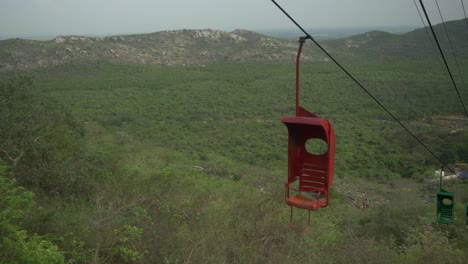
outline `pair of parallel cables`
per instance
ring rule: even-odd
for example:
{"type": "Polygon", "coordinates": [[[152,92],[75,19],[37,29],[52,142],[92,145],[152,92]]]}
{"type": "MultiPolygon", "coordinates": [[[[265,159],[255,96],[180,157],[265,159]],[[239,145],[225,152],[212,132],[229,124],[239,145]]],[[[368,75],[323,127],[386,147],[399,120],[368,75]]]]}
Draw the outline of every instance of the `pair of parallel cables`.
{"type": "MultiPolygon", "coordinates": [[[[468,113],[464,103],[461,97],[460,92],[457,86],[445,56],[443,52],[439,41],[429,18],[428,14],[422,1],[420,1],[421,6],[431,31],[440,54],[444,63],[446,69],[450,77],[450,79],[456,92],[464,111],[466,117],[468,118],[468,113]]],[[[444,30],[454,58],[460,76],[462,76],[454,50],[451,39],[450,39],[439,5],[437,0],[434,1],[436,5],[441,19],[444,30]]],[[[428,32],[423,19],[420,12],[415,0],[413,0],[419,15],[427,33],[433,47],[435,50],[432,40],[429,36],[428,32]]],[[[463,11],[465,17],[465,21],[468,29],[468,22],[466,19],[466,14],[463,2],[463,0],[461,0],[463,11]]],[[[464,82],[463,76],[462,81],[464,85],[464,82]]]]}
{"type": "MultiPolygon", "coordinates": [[[[308,38],[326,55],[349,77],[353,80],[355,84],[359,87],[381,107],[384,111],[410,135],[429,153],[444,167],[450,171],[455,174],[455,172],[450,168],[425,144],[406,126],[393,114],[367,89],[347,70],[326,50],[297,22],[274,0],[270,0],[305,34],[307,40],[308,38]]],[[[423,3],[422,0],[419,0],[433,35],[436,42],[445,65],[447,70],[448,71],[458,97],[463,107],[466,116],[468,119],[468,113],[466,109],[465,105],[462,99],[458,88],[452,74],[449,66],[441,48],[423,3]]],[[[466,14],[463,6],[463,10],[465,15],[465,21],[466,19],[466,14]]],[[[467,23],[467,29],[468,27],[468,21],[467,23]]],[[[419,14],[419,8],[418,11],[419,14]]]]}

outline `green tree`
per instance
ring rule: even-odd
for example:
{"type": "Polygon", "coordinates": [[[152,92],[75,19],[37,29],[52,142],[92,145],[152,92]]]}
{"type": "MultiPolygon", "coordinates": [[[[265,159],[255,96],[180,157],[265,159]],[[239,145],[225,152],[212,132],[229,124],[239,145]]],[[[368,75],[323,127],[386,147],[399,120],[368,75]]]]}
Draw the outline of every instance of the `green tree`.
{"type": "Polygon", "coordinates": [[[16,167],[20,161],[35,142],[40,140],[40,134],[41,127],[37,125],[36,117],[41,118],[37,101],[31,86],[31,80],[28,78],[15,78],[0,83],[0,108],[2,115],[0,116],[2,125],[0,132],[0,152],[2,152],[12,166],[16,167]]]}
{"type": "Polygon", "coordinates": [[[47,95],[34,87],[30,78],[26,77],[16,77],[0,82],[0,124],[0,158],[9,163],[16,178],[21,185],[27,187],[38,187],[51,194],[80,193],[87,189],[85,179],[89,172],[88,159],[83,142],[84,128],[73,116],[69,111],[47,95]]]}
{"type": "Polygon", "coordinates": [[[64,263],[64,255],[59,251],[58,247],[51,242],[38,235],[28,235],[27,231],[23,229],[23,221],[27,215],[31,213],[31,211],[34,206],[34,194],[15,185],[15,180],[5,177],[5,171],[6,167],[0,164],[0,200],[0,263],[64,263]]]}

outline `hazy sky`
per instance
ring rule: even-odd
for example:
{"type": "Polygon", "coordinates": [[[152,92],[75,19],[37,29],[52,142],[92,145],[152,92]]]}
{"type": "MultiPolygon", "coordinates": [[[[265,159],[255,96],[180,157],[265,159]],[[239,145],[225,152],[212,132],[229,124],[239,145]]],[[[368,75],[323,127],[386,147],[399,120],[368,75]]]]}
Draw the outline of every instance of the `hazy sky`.
{"type": "MultiPolygon", "coordinates": [[[[239,28],[253,30],[283,28],[294,28],[293,24],[276,8],[270,0],[108,0],[0,0],[0,36],[16,37],[48,35],[142,33],[176,29],[192,29],[209,28],[225,30],[231,30],[239,28]]],[[[359,27],[366,26],[370,27],[408,25],[421,26],[421,22],[412,0],[277,0],[300,24],[307,28],[359,27]]],[[[464,18],[460,0],[438,0],[445,20],[451,20],[464,18]]],[[[435,7],[435,0],[423,0],[434,23],[439,23],[440,19],[435,7]]],[[[468,0],[463,0],[466,8],[468,8],[468,0]]]]}

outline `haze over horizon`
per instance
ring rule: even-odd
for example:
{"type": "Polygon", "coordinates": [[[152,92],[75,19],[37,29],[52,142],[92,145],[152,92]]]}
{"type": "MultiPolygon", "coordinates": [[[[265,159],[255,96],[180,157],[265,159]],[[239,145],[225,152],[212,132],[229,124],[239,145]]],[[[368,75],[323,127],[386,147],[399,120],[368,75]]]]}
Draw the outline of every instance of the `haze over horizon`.
{"type": "MultiPolygon", "coordinates": [[[[296,27],[268,0],[258,1],[240,0],[236,1],[202,0],[196,2],[184,0],[165,1],[135,0],[84,0],[80,1],[62,0],[2,0],[0,4],[0,38],[23,37],[51,37],[61,35],[83,35],[90,36],[147,33],[165,30],[190,29],[201,29],[210,28],[228,31],[239,29],[255,30],[292,29],[296,27]]],[[[376,29],[394,27],[423,27],[413,0],[386,1],[382,0],[302,0],[292,1],[280,0],[278,1],[304,28],[371,28],[376,29]]],[[[461,0],[439,1],[440,8],[445,21],[464,18],[461,0]]],[[[423,1],[433,24],[441,23],[441,20],[434,1],[423,1]]],[[[462,0],[465,6],[468,7],[468,0],[462,0]]]]}

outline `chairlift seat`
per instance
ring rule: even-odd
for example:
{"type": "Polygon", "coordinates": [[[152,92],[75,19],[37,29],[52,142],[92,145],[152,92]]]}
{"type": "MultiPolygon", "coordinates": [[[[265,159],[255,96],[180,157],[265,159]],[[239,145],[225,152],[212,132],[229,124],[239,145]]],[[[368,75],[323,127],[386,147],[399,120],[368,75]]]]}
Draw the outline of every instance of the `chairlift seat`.
{"type": "Polygon", "coordinates": [[[439,223],[446,224],[450,224],[453,222],[454,210],[454,204],[455,200],[454,198],[454,194],[443,189],[441,189],[437,194],[437,220],[439,223]]]}
{"type": "Polygon", "coordinates": [[[286,202],[291,208],[291,217],[289,226],[293,229],[306,232],[310,225],[310,211],[315,211],[322,207],[328,206],[330,188],[333,182],[335,147],[336,143],[335,134],[330,122],[326,119],[320,118],[304,109],[300,108],[299,115],[293,116],[285,116],[280,120],[287,126],[288,132],[288,178],[285,187],[285,198],[286,202]],[[292,207],[309,210],[309,218],[307,228],[301,228],[297,227],[292,224],[292,207]],[[327,145],[327,152],[320,154],[312,154],[306,148],[306,142],[310,139],[319,139],[324,141],[327,145]],[[289,191],[295,191],[296,195],[291,195],[289,191]],[[292,187],[293,183],[299,187],[292,187]]]}
{"type": "Polygon", "coordinates": [[[296,61],[296,93],[295,116],[285,116],[280,120],[287,126],[288,132],[288,177],[285,186],[285,199],[287,204],[291,209],[289,227],[295,230],[306,232],[310,226],[310,211],[315,211],[322,207],[328,206],[330,187],[333,181],[335,150],[335,134],[330,122],[306,110],[300,106],[300,58],[303,45],[305,41],[308,37],[300,37],[299,40],[300,45],[298,51],[296,61]],[[307,209],[309,215],[307,225],[304,229],[293,224],[293,207],[303,209],[307,209]],[[327,149],[322,153],[310,153],[306,148],[306,142],[310,139],[320,139],[326,143],[327,149]],[[295,191],[297,194],[291,195],[290,191],[295,191]]]}
{"type": "Polygon", "coordinates": [[[286,201],[289,206],[293,206],[297,208],[305,209],[315,211],[326,204],[326,200],[322,198],[323,199],[311,199],[300,195],[296,195],[292,197],[286,200],[286,201]]]}
{"type": "Polygon", "coordinates": [[[466,224],[468,227],[468,202],[465,207],[465,218],[466,224]]]}

